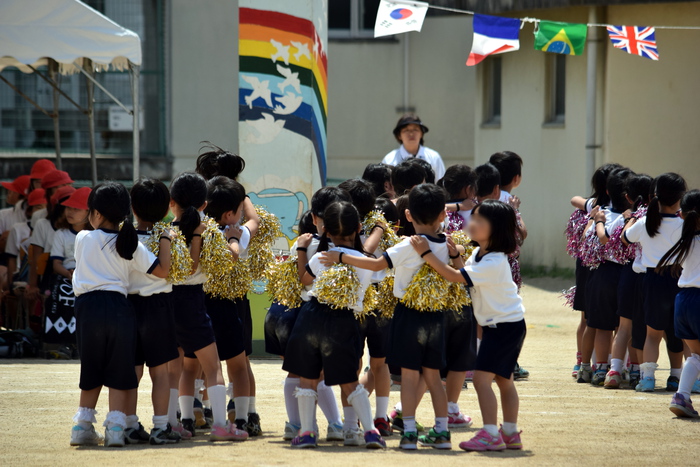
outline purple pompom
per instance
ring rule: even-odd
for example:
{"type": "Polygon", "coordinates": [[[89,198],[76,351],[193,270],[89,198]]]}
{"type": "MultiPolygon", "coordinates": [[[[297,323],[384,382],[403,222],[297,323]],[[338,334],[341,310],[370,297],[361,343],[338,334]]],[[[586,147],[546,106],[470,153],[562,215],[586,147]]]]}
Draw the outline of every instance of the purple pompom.
{"type": "Polygon", "coordinates": [[[447,213],[445,225],[445,233],[451,233],[463,229],[464,225],[464,220],[460,214],[456,211],[448,211],[447,213]]]}
{"type": "Polygon", "coordinates": [[[597,269],[605,259],[605,247],[600,242],[596,234],[594,229],[592,229],[586,233],[580,249],[581,253],[580,257],[582,264],[592,270],[597,269]]]}
{"type": "Polygon", "coordinates": [[[567,242],[566,250],[569,255],[574,258],[580,258],[584,232],[588,222],[589,218],[585,211],[577,209],[571,215],[567,224],[565,231],[567,242]]]}
{"type": "Polygon", "coordinates": [[[576,292],[576,286],[574,286],[566,290],[563,290],[560,296],[564,299],[565,303],[565,306],[567,306],[573,309],[574,307],[574,300],[576,292]]]}
{"type": "Polygon", "coordinates": [[[625,264],[635,259],[637,252],[637,245],[635,244],[625,245],[622,241],[622,232],[625,225],[620,225],[614,230],[604,248],[605,250],[605,258],[616,262],[620,264],[625,264]]]}

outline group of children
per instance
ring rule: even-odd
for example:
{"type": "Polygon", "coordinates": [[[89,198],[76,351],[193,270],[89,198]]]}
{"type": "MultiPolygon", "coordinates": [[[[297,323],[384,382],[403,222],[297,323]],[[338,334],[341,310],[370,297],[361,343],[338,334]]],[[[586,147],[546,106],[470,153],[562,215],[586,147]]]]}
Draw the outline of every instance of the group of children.
{"type": "Polygon", "coordinates": [[[627,386],[639,392],[655,392],[661,341],[665,342],[671,369],[665,385],[665,390],[674,393],[669,409],[678,416],[698,418],[690,398],[691,393],[700,393],[700,323],[697,319],[700,252],[695,246],[698,242],[700,202],[700,190],[688,190],[684,178],[676,173],[664,173],[653,179],[616,164],[610,163],[597,168],[592,179],[593,194],[588,198],[575,197],[570,201],[576,209],[570,218],[566,231],[568,253],[576,258],[576,286],[566,295],[574,309],[581,312],[581,321],[577,333],[577,361],[572,375],[578,383],[589,383],[611,389],[627,386]]]}

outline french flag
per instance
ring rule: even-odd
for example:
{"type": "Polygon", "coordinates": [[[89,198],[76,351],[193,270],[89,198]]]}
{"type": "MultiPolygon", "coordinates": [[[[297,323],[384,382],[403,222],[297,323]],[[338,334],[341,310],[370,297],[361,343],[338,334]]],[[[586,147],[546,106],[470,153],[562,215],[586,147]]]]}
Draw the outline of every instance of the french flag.
{"type": "Polygon", "coordinates": [[[509,18],[475,14],[473,22],[474,37],[471,52],[466,63],[467,66],[474,66],[484,60],[487,56],[507,52],[519,50],[519,42],[520,20],[516,18],[509,18]]]}

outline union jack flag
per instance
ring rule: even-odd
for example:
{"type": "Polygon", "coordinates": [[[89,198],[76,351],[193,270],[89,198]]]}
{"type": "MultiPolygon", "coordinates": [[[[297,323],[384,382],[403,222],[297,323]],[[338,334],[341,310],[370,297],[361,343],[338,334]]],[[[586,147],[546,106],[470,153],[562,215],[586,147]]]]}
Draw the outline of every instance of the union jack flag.
{"type": "Polygon", "coordinates": [[[608,26],[607,29],[609,36],[614,47],[625,51],[630,54],[634,54],[654,60],[659,60],[659,56],[655,36],[655,28],[642,26],[608,26]]]}

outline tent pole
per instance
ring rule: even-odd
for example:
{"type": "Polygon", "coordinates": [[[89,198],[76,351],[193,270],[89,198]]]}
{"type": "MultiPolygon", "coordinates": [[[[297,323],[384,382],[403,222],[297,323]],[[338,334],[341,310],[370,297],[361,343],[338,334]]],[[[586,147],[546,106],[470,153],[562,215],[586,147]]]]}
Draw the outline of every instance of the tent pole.
{"type": "Polygon", "coordinates": [[[59,112],[59,107],[60,95],[57,89],[58,65],[56,61],[51,59],[49,63],[49,74],[50,78],[57,85],[52,86],[53,104],[53,117],[54,137],[56,156],[56,165],[58,170],[63,170],[62,164],[61,151],[60,131],[59,112]]]}
{"type": "Polygon", "coordinates": [[[140,109],[139,94],[140,66],[130,63],[132,94],[132,102],[133,108],[132,112],[133,118],[133,176],[134,183],[139,178],[140,174],[140,109]]]}
{"type": "Polygon", "coordinates": [[[91,177],[93,186],[97,185],[97,166],[95,146],[95,136],[94,132],[95,128],[94,121],[94,88],[92,74],[94,73],[93,68],[92,61],[88,59],[84,59],[84,64],[87,71],[83,70],[86,75],[86,80],[88,119],[89,145],[91,160],[91,177]]]}

